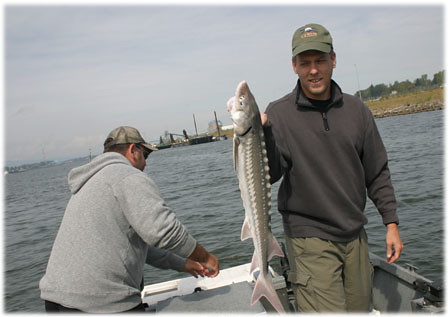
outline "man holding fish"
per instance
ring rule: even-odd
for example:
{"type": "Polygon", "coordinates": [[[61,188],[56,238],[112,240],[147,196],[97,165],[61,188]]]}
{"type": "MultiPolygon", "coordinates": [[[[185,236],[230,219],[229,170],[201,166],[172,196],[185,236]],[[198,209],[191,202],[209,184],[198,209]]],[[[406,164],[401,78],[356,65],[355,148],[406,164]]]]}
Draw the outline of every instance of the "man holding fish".
{"type": "Polygon", "coordinates": [[[386,240],[387,261],[391,263],[399,259],[403,246],[398,229],[397,204],[390,176],[387,155],[372,114],[359,98],[343,93],[338,85],[331,79],[336,63],[336,55],[333,49],[332,37],[326,28],[317,24],[308,24],[298,29],[292,38],[292,67],[299,78],[297,85],[291,93],[269,104],[265,114],[261,114],[270,166],[271,184],[283,178],[278,194],[278,207],[283,219],[287,249],[291,271],[288,278],[292,284],[300,312],[366,312],[371,310],[372,270],[369,259],[367,236],[363,226],[368,222],[364,212],[367,194],[377,208],[387,229],[386,240]]]}
{"type": "MultiPolygon", "coordinates": [[[[270,230],[269,217],[260,214],[270,215],[270,193],[266,181],[274,183],[282,178],[278,194],[278,208],[282,216],[290,270],[288,277],[294,291],[299,312],[367,312],[371,310],[373,268],[370,263],[367,237],[363,226],[368,222],[364,212],[367,195],[375,204],[387,229],[386,240],[386,261],[391,263],[399,259],[403,246],[398,229],[397,205],[388,167],[387,154],[370,110],[356,97],[344,93],[332,78],[333,70],[336,66],[336,56],[331,35],[325,27],[317,24],[308,24],[296,30],[292,42],[292,66],[299,79],[293,91],[282,98],[269,104],[265,113],[260,114],[261,120],[256,118],[259,112],[256,103],[245,82],[239,84],[235,97],[229,100],[228,107],[234,124],[235,162],[246,215],[241,238],[253,237],[255,250],[252,266],[262,268],[273,255],[283,256],[270,230]],[[268,171],[268,177],[264,176],[263,171],[268,171]],[[265,219],[258,222],[253,219],[265,219]]],[[[270,279],[262,275],[262,284],[254,290],[252,302],[264,295],[279,312],[283,310],[270,286],[270,279]]]]}

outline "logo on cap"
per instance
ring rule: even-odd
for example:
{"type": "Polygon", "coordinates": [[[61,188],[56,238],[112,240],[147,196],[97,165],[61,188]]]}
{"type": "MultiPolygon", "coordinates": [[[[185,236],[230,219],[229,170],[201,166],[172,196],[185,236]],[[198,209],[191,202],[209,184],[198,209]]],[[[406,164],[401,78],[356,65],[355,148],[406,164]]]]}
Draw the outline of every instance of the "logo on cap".
{"type": "Polygon", "coordinates": [[[300,37],[302,38],[306,38],[316,36],[318,35],[318,33],[310,27],[306,27],[300,37]]]}

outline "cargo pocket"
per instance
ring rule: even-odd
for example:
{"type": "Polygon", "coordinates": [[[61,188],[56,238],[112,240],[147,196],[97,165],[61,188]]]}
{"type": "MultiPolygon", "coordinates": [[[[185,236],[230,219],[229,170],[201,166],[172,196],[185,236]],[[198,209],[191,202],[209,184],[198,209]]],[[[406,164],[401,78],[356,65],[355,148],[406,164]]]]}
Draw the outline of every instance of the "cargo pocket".
{"type": "Polygon", "coordinates": [[[288,280],[291,284],[294,294],[296,305],[297,311],[302,312],[318,312],[318,303],[316,300],[316,296],[313,288],[312,283],[311,275],[305,272],[298,270],[300,271],[290,271],[288,276],[288,280]]]}
{"type": "Polygon", "coordinates": [[[299,271],[290,271],[288,275],[288,281],[292,283],[297,284],[303,287],[307,287],[309,281],[311,277],[309,274],[299,271]]]}

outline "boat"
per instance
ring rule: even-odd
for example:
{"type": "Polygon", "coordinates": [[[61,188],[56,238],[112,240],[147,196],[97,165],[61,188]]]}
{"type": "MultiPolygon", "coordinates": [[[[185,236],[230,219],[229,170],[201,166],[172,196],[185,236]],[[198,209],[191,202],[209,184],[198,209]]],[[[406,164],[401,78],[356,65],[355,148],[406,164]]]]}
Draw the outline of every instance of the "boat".
{"type": "MultiPolygon", "coordinates": [[[[249,274],[250,263],[248,263],[221,270],[216,278],[199,278],[189,277],[145,286],[142,292],[142,302],[148,305],[146,310],[155,313],[267,313],[276,311],[264,297],[258,302],[251,306],[250,301],[257,274],[249,274]]],[[[428,279],[418,274],[415,267],[409,265],[405,268],[394,263],[390,263],[370,252],[370,257],[374,270],[373,293],[373,313],[377,314],[394,312],[403,313],[444,313],[443,290],[442,284],[428,279]]],[[[295,300],[287,277],[289,266],[286,259],[281,259],[281,273],[275,272],[270,265],[269,269],[275,288],[286,312],[296,312],[295,300]]]]}
{"type": "Polygon", "coordinates": [[[172,145],[170,144],[158,144],[160,145],[156,145],[156,148],[159,150],[170,148],[171,148],[172,145]]]}
{"type": "Polygon", "coordinates": [[[374,268],[373,295],[373,305],[374,309],[380,312],[398,312],[444,313],[443,286],[441,281],[433,281],[426,278],[417,273],[417,268],[409,264],[405,268],[393,263],[388,263],[377,255],[370,253],[370,259],[374,268]]]}
{"type": "Polygon", "coordinates": [[[188,140],[188,144],[191,145],[201,144],[206,143],[213,142],[214,140],[212,136],[199,136],[192,138],[188,140]]]}

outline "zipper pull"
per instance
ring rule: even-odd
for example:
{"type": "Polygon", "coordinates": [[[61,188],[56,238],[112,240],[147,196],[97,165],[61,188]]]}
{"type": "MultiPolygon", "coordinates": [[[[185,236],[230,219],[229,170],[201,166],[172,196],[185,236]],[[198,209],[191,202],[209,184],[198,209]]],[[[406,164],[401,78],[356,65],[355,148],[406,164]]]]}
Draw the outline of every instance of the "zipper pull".
{"type": "Polygon", "coordinates": [[[330,131],[330,127],[329,127],[327,114],[326,112],[322,112],[322,116],[324,125],[325,131],[330,131]]]}

